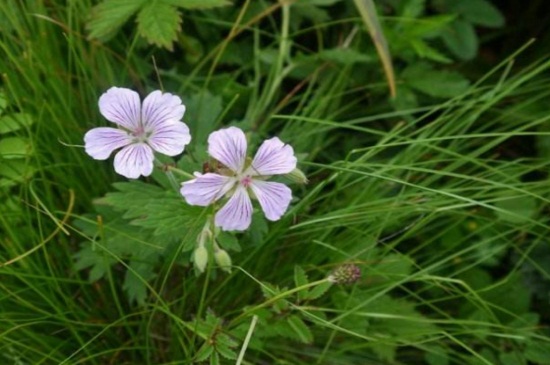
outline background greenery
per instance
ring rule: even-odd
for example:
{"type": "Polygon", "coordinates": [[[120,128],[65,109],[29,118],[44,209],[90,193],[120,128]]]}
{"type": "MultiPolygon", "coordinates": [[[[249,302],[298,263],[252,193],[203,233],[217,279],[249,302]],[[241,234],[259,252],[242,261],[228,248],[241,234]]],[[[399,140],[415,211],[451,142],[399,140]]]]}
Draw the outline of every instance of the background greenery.
{"type": "Polygon", "coordinates": [[[531,2],[471,0],[385,0],[374,3],[364,0],[257,1],[189,0],[111,0],[95,1],[23,0],[0,2],[0,359],[2,364],[430,364],[548,364],[550,360],[549,305],[550,298],[549,185],[550,130],[547,104],[550,92],[546,1],[531,2]],[[205,274],[197,275],[190,260],[197,235],[204,223],[206,211],[186,206],[165,172],[158,171],[150,178],[130,183],[114,173],[110,162],[93,161],[80,148],[86,130],[106,123],[96,108],[98,96],[112,85],[134,88],[143,95],[158,88],[180,95],[188,108],[184,119],[193,133],[193,143],[176,164],[186,171],[199,170],[205,159],[206,138],[213,129],[233,124],[246,130],[253,145],[274,134],[293,146],[310,182],[305,186],[293,185],[295,200],[282,221],[272,223],[255,216],[252,228],[244,234],[224,235],[221,244],[230,252],[235,266],[230,274],[217,270],[213,261],[205,274]],[[322,280],[340,265],[352,263],[361,268],[362,278],[352,285],[331,285],[322,280]],[[255,317],[257,321],[249,343],[244,339],[255,317]],[[236,359],[245,343],[245,360],[236,359]]]}

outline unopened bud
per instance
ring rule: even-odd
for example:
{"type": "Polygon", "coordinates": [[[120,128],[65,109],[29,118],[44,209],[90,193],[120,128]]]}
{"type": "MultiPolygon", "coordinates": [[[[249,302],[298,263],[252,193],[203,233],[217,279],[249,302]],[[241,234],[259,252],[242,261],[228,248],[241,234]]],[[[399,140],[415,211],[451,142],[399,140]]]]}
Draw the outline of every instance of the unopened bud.
{"type": "Polygon", "coordinates": [[[221,249],[219,249],[214,253],[214,257],[216,262],[220,267],[223,270],[229,273],[231,272],[231,267],[232,263],[231,259],[229,255],[225,250],[221,249]]]}
{"type": "Polygon", "coordinates": [[[333,283],[338,284],[352,284],[356,282],[360,279],[361,275],[360,269],[357,265],[351,264],[345,264],[338,267],[329,275],[328,280],[333,283]]]}
{"type": "Polygon", "coordinates": [[[288,178],[292,181],[299,184],[304,185],[308,183],[309,182],[306,176],[300,169],[296,168],[294,170],[284,176],[288,178]]]}
{"type": "Polygon", "coordinates": [[[194,260],[195,266],[201,273],[204,272],[208,262],[208,252],[206,248],[204,246],[200,245],[195,249],[194,254],[194,260]]]}

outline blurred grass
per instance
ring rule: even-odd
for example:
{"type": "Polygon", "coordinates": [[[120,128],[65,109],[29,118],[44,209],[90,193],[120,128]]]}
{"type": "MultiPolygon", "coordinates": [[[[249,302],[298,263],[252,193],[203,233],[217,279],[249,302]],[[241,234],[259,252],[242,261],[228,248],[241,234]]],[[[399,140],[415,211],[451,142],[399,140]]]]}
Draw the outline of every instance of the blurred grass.
{"type": "MultiPolygon", "coordinates": [[[[535,340],[548,344],[548,334],[536,330],[529,316],[537,311],[518,278],[527,263],[532,263],[541,277],[550,278],[533,253],[545,244],[549,226],[546,204],[549,198],[548,159],[529,150],[524,143],[549,136],[547,111],[539,106],[549,97],[548,61],[543,60],[509,73],[513,59],[504,61],[492,71],[502,79],[487,78],[456,98],[428,108],[374,114],[361,104],[372,86],[354,86],[354,67],[324,65],[312,71],[306,84],[295,94],[284,94],[293,53],[288,4],[280,9],[283,22],[276,23],[267,12],[245,30],[254,41],[253,73],[249,73],[252,97],[238,122],[262,137],[276,132],[298,152],[311,183],[295,193],[300,197],[282,221],[272,224],[261,246],[247,247],[232,259],[239,267],[232,274],[210,281],[170,262],[160,268],[158,278],[150,284],[151,301],[144,307],[130,306],[121,292],[124,261],[112,269],[109,278],[90,285],[73,267],[73,256],[85,235],[63,217],[80,217],[91,210],[90,202],[110,190],[115,177],[109,162],[92,161],[79,146],[86,130],[103,122],[97,110],[97,97],[111,85],[134,87],[142,93],[159,87],[151,57],[156,54],[134,46],[134,39],[119,37],[107,45],[85,39],[84,25],[91,1],[51,2],[0,2],[0,15],[5,25],[0,34],[2,85],[12,109],[29,113],[35,121],[33,129],[22,132],[33,141],[35,176],[6,194],[17,194],[21,208],[0,220],[1,261],[18,260],[0,267],[0,357],[13,364],[190,364],[201,343],[187,322],[209,309],[221,317],[250,319],[250,308],[264,301],[259,287],[271,282],[292,291],[294,265],[302,265],[313,279],[322,278],[340,262],[356,262],[363,270],[362,282],[351,288],[334,287],[320,302],[295,304],[292,309],[314,322],[315,343],[301,348],[280,336],[269,340],[262,351],[248,350],[248,363],[336,364],[349,363],[381,363],[375,355],[394,347],[410,363],[425,363],[424,354],[446,351],[452,364],[493,363],[487,352],[522,348],[520,344],[535,340]],[[277,52],[273,63],[260,62],[264,45],[259,40],[261,19],[280,26],[272,36],[277,52]],[[397,331],[390,336],[376,332],[376,323],[390,323],[421,335],[397,331]],[[423,317],[389,300],[388,296],[411,304],[423,317]],[[513,289],[527,304],[508,297],[513,289]],[[353,326],[369,318],[369,329],[353,326]],[[525,204],[534,207],[523,213],[525,204]]],[[[191,95],[216,78],[197,71],[188,77],[159,69],[164,83],[181,87],[178,94],[191,95]]]]}

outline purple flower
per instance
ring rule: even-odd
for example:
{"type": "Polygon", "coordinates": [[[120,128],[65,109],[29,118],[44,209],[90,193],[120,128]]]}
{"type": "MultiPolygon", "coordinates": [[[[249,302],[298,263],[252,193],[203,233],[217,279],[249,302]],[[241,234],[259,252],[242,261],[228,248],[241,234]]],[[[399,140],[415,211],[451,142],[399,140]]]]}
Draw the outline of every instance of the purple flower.
{"type": "Polygon", "coordinates": [[[207,206],[227,195],[230,200],[215,214],[215,225],[225,230],[245,230],[251,225],[252,208],[251,197],[257,199],[267,219],[274,221],[280,219],[288,207],[292,197],[290,189],[282,183],[266,181],[270,176],[289,173],[295,169],[297,161],[292,147],[282,142],[276,137],[263,141],[251,163],[246,162],[247,142],[243,131],[238,128],[231,127],[211,133],[208,140],[208,154],[225,166],[218,169],[219,173],[195,173],[196,179],[183,183],[181,193],[190,205],[207,206]]]}
{"type": "Polygon", "coordinates": [[[93,159],[104,160],[108,158],[115,149],[122,148],[115,156],[114,161],[115,171],[125,177],[135,179],[141,175],[148,176],[152,173],[154,156],[153,150],[169,156],[174,156],[183,152],[184,148],[191,140],[188,127],[181,120],[185,112],[185,107],[178,96],[156,90],[149,94],[141,104],[139,95],[135,91],[124,88],[112,87],[99,98],[99,108],[102,115],[111,122],[117,124],[120,128],[101,127],[90,130],[84,136],[85,150],[93,159]]]}

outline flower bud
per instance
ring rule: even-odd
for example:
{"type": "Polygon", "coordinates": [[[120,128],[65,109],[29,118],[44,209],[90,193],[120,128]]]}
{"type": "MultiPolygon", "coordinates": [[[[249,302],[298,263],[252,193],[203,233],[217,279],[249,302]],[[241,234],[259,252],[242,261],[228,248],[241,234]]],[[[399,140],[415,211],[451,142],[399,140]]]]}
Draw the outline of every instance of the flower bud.
{"type": "Polygon", "coordinates": [[[345,264],[338,267],[329,275],[328,280],[333,283],[338,284],[352,284],[356,282],[360,279],[361,275],[360,269],[357,265],[351,264],[345,264]]]}
{"type": "Polygon", "coordinates": [[[208,252],[207,250],[204,246],[200,245],[195,249],[194,254],[194,260],[195,266],[201,273],[204,272],[208,262],[208,252]]]}
{"type": "Polygon", "coordinates": [[[231,272],[231,267],[232,263],[231,259],[229,255],[225,250],[221,249],[218,249],[214,254],[215,262],[219,265],[221,269],[229,273],[231,272]]]}
{"type": "Polygon", "coordinates": [[[284,176],[288,178],[292,181],[299,184],[303,185],[308,183],[309,182],[307,178],[303,172],[300,169],[296,168],[294,170],[284,176]]]}

